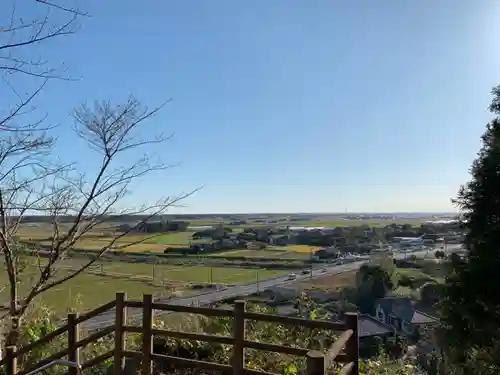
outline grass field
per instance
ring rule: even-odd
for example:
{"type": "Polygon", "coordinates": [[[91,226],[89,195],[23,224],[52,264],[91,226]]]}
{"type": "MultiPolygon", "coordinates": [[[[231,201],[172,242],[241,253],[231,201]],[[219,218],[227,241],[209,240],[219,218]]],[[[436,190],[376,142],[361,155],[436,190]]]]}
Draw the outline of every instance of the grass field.
{"type": "Polygon", "coordinates": [[[351,287],[355,285],[356,279],[356,271],[350,271],[332,275],[327,275],[311,280],[306,280],[298,284],[301,288],[306,289],[312,289],[330,291],[337,291],[342,289],[346,287],[351,287]]]}
{"type": "MultiPolygon", "coordinates": [[[[188,245],[194,232],[188,231],[184,232],[178,232],[165,234],[161,234],[145,240],[144,242],[149,244],[168,245],[172,245],[183,246],[188,245]]],[[[131,242],[138,241],[145,238],[150,237],[150,235],[131,235],[123,237],[123,241],[131,242]]]]}
{"type": "MultiPolygon", "coordinates": [[[[166,264],[156,264],[120,262],[102,262],[93,267],[93,270],[104,273],[130,275],[152,277],[157,281],[171,281],[189,283],[208,283],[208,282],[232,284],[249,282],[257,279],[257,271],[259,275],[259,279],[263,279],[279,275],[285,273],[285,271],[234,267],[207,267],[195,265],[191,266],[178,266],[166,264]]],[[[77,268],[82,264],[82,260],[74,259],[70,259],[60,263],[64,267],[77,268]]]]}
{"type": "MultiPolygon", "coordinates": [[[[163,252],[166,247],[165,245],[153,244],[148,243],[132,244],[123,248],[121,247],[127,244],[129,244],[133,241],[117,241],[113,247],[109,250],[120,250],[126,252],[163,252]]],[[[100,250],[108,244],[110,240],[104,238],[99,240],[93,239],[84,239],[75,243],[74,247],[78,249],[93,250],[100,250]]],[[[40,245],[45,246],[50,246],[52,242],[48,241],[39,241],[40,245]]]]}
{"type": "Polygon", "coordinates": [[[130,263],[120,263],[118,266],[115,262],[108,265],[103,263],[104,272],[112,272],[139,275],[152,276],[154,272],[155,280],[164,280],[195,283],[209,283],[207,282],[234,284],[249,282],[257,279],[257,272],[260,280],[286,273],[282,271],[243,268],[191,266],[183,267],[181,266],[177,267],[166,265],[158,265],[130,263]]]}
{"type": "Polygon", "coordinates": [[[227,258],[236,257],[259,258],[282,259],[303,259],[307,258],[306,254],[298,252],[292,251],[294,252],[283,250],[276,250],[272,251],[268,250],[247,250],[243,249],[241,250],[237,250],[227,251],[216,253],[209,255],[211,257],[223,257],[227,258]]]}
{"type": "MultiPolygon", "coordinates": [[[[36,300],[35,304],[39,306],[44,305],[57,314],[63,314],[68,312],[70,308],[76,308],[79,310],[87,310],[92,309],[115,298],[116,292],[125,291],[130,298],[142,298],[143,293],[151,293],[157,296],[168,295],[173,291],[164,287],[154,286],[145,282],[122,279],[113,279],[108,277],[86,274],[82,274],[60,286],[55,287],[45,293],[36,300]]],[[[4,303],[7,301],[7,295],[5,290],[0,295],[0,301],[4,303]]],[[[5,274],[0,275],[0,281],[4,286],[6,282],[5,274]]],[[[68,274],[68,271],[58,271],[58,277],[62,277],[68,274]]],[[[26,286],[20,288],[26,292],[26,286]]]]}
{"type": "MultiPolygon", "coordinates": [[[[160,296],[170,295],[175,288],[179,291],[186,290],[187,283],[206,283],[237,284],[266,279],[284,274],[287,271],[237,268],[209,267],[194,266],[188,267],[119,262],[104,262],[93,268],[94,272],[103,272],[114,277],[84,273],[44,294],[38,301],[58,313],[65,313],[70,308],[91,309],[114,298],[116,292],[126,291],[130,298],[141,298],[143,293],[150,293],[160,296]],[[150,281],[133,280],[129,275],[149,277],[150,281]],[[174,287],[161,286],[160,283],[169,281],[176,282],[174,287]],[[154,274],[154,283],[150,282],[154,274]]],[[[82,260],[70,260],[63,261],[61,266],[75,268],[82,264],[82,260]]],[[[33,267],[22,275],[25,281],[36,275],[37,269],[33,267]]],[[[7,278],[5,270],[0,271],[0,285],[7,285],[7,278]]],[[[70,269],[62,268],[57,271],[57,279],[69,274],[70,269]]],[[[7,289],[0,293],[0,302],[7,302],[7,289]]],[[[26,281],[21,286],[21,292],[25,292],[31,283],[26,281]]]]}
{"type": "Polygon", "coordinates": [[[319,247],[317,246],[303,245],[291,245],[282,247],[279,248],[285,250],[289,251],[293,251],[301,253],[306,253],[308,254],[313,253],[319,249],[319,247]]]}
{"type": "MultiPolygon", "coordinates": [[[[187,246],[193,232],[178,232],[180,233],[162,234],[149,239],[147,235],[141,235],[125,236],[116,241],[112,249],[119,249],[126,245],[129,245],[123,248],[123,251],[128,252],[163,252],[169,245],[178,246],[187,246]],[[142,240],[145,240],[140,243],[135,243],[142,240]]],[[[89,238],[83,238],[75,243],[75,248],[94,250],[100,249],[107,245],[112,239],[111,237],[91,237],[89,238]]],[[[51,246],[51,241],[40,241],[40,245],[51,246]]]]}

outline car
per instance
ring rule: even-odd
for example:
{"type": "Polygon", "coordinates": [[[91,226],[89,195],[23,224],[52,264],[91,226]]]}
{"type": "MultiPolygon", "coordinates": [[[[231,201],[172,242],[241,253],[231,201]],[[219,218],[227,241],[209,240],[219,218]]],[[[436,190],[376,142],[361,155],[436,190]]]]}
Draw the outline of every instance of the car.
{"type": "Polygon", "coordinates": [[[304,275],[308,274],[311,272],[308,270],[303,270],[301,273],[304,275]]]}
{"type": "Polygon", "coordinates": [[[322,273],[326,273],[327,271],[326,267],[325,269],[324,267],[321,271],[322,273]]]}
{"type": "Polygon", "coordinates": [[[297,277],[295,273],[292,273],[287,276],[287,280],[295,280],[296,278],[297,277]]]}

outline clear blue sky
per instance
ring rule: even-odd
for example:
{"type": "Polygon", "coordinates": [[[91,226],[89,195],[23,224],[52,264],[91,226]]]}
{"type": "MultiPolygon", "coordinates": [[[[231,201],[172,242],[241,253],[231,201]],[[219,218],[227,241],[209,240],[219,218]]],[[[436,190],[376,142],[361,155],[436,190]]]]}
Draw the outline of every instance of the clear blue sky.
{"type": "MultiPolygon", "coordinates": [[[[450,200],[468,176],[468,168],[479,147],[479,137],[491,116],[487,111],[490,88],[500,82],[498,44],[500,1],[367,0],[363,1],[302,0],[210,1],[188,0],[112,1],[92,0],[80,2],[93,18],[82,19],[82,29],[75,35],[46,44],[38,53],[55,63],[64,62],[73,76],[82,78],[76,82],[51,82],[37,103],[46,110],[51,121],[59,124],[60,145],[56,151],[65,159],[80,161],[80,167],[91,174],[95,169],[95,157],[70,133],[68,112],[81,101],[99,99],[124,100],[131,92],[151,107],[171,97],[172,101],[150,124],[151,131],[175,132],[175,137],[163,147],[155,150],[167,163],[183,162],[179,167],[145,180],[129,199],[132,204],[164,194],[173,195],[204,185],[203,189],[184,203],[188,206],[175,212],[275,212],[412,211],[452,211],[450,200]]],[[[42,5],[25,0],[20,11],[33,13],[42,5]]]]}

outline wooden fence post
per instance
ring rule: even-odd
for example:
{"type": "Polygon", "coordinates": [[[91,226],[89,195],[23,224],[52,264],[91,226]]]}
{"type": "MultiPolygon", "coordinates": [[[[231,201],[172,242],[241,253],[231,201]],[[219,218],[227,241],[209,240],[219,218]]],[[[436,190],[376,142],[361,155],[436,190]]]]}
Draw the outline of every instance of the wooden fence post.
{"type": "Polygon", "coordinates": [[[348,360],[354,362],[354,364],[351,371],[351,375],[359,375],[359,347],[358,324],[358,314],[349,312],[345,314],[345,320],[346,328],[352,330],[353,332],[352,336],[347,341],[345,350],[348,357],[348,360]]]}
{"type": "Polygon", "coordinates": [[[315,350],[312,350],[307,353],[306,357],[307,361],[306,363],[307,367],[307,375],[324,375],[325,371],[325,361],[323,352],[315,350]]]}
{"type": "Polygon", "coordinates": [[[234,306],[233,336],[234,341],[233,346],[232,361],[233,375],[242,375],[243,373],[245,362],[244,348],[245,334],[245,301],[241,300],[236,300],[234,306]]]}
{"type": "Polygon", "coordinates": [[[153,310],[152,306],[153,302],[153,296],[150,294],[143,294],[143,324],[142,328],[143,332],[142,357],[142,375],[152,375],[153,371],[152,366],[152,361],[151,356],[153,348],[153,337],[152,333],[153,323],[153,310]]]}
{"type": "MultiPolygon", "coordinates": [[[[80,340],[79,335],[79,326],[77,320],[79,314],[73,313],[72,314],[68,314],[68,318],[67,322],[68,326],[68,360],[74,362],[78,365],[80,365],[80,349],[77,345],[78,341],[80,340]]],[[[69,375],[78,375],[78,369],[73,367],[69,367],[69,375]]]]}
{"type": "Polygon", "coordinates": [[[17,350],[16,346],[7,346],[6,349],[6,356],[7,360],[6,365],[6,375],[13,375],[17,374],[17,359],[16,354],[17,350]]]}
{"type": "Polygon", "coordinates": [[[122,375],[125,369],[125,357],[123,353],[126,349],[126,344],[125,335],[123,327],[127,324],[127,309],[125,305],[127,298],[126,293],[117,293],[116,296],[115,319],[115,335],[113,375],[122,375]]]}

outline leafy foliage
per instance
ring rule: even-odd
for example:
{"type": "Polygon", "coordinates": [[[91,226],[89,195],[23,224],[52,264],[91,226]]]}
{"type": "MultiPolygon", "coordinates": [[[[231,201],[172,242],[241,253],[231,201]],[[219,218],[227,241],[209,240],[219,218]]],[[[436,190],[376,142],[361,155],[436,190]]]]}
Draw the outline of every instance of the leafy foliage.
{"type": "Polygon", "coordinates": [[[393,288],[397,281],[396,267],[391,259],[380,259],[376,264],[365,264],[361,266],[357,274],[357,304],[361,313],[374,314],[374,306],[377,299],[385,297],[393,288]]]}
{"type": "MultiPolygon", "coordinates": [[[[443,318],[447,329],[446,333],[447,344],[451,348],[450,357],[463,373],[499,373],[500,369],[500,309],[500,295],[498,291],[500,260],[498,249],[500,242],[500,118],[497,117],[487,125],[486,130],[482,137],[482,146],[471,168],[471,180],[461,187],[455,202],[463,213],[463,228],[465,235],[466,256],[463,260],[458,256],[451,257],[452,271],[446,282],[446,298],[443,304],[443,318]]],[[[493,90],[494,97],[490,110],[497,115],[500,115],[500,86],[493,90]]]]}
{"type": "MultiPolygon", "coordinates": [[[[247,340],[305,348],[326,349],[335,341],[336,337],[331,331],[315,330],[272,323],[249,321],[247,325],[247,340]]],[[[154,352],[207,361],[230,364],[231,347],[226,345],[168,338],[162,339],[157,338],[154,342],[154,352]]],[[[190,314],[172,315],[166,320],[158,319],[154,321],[155,328],[192,332],[201,332],[229,337],[232,333],[232,320],[228,318],[208,318],[190,314]]],[[[252,369],[290,375],[303,373],[305,369],[305,360],[295,356],[251,350],[246,350],[246,366],[252,369]]],[[[360,362],[360,374],[365,375],[385,374],[390,375],[416,375],[416,367],[407,363],[403,364],[393,361],[381,354],[376,361],[360,362]]],[[[40,309],[23,327],[21,340],[25,345],[35,341],[56,328],[52,315],[47,309],[40,309]]],[[[66,337],[62,336],[50,344],[31,353],[29,357],[23,357],[19,364],[22,369],[35,363],[66,346],[66,337]]],[[[83,361],[90,360],[96,356],[112,349],[114,343],[112,337],[107,337],[100,341],[90,344],[83,349],[81,355],[83,361]]],[[[297,300],[297,308],[300,314],[308,314],[310,319],[324,319],[328,318],[313,301],[302,295],[297,300]]],[[[112,365],[111,360],[86,370],[84,374],[99,375],[108,374],[112,365]]],[[[201,374],[199,371],[176,370],[164,364],[158,364],[155,373],[201,374]]],[[[127,344],[130,350],[140,350],[141,342],[141,334],[128,335],[127,344]]],[[[129,375],[140,373],[140,363],[132,361],[128,363],[125,373],[129,375]]],[[[247,309],[254,312],[273,313],[273,309],[250,303],[247,309]]],[[[65,369],[53,369],[50,374],[62,374],[65,369]]]]}

